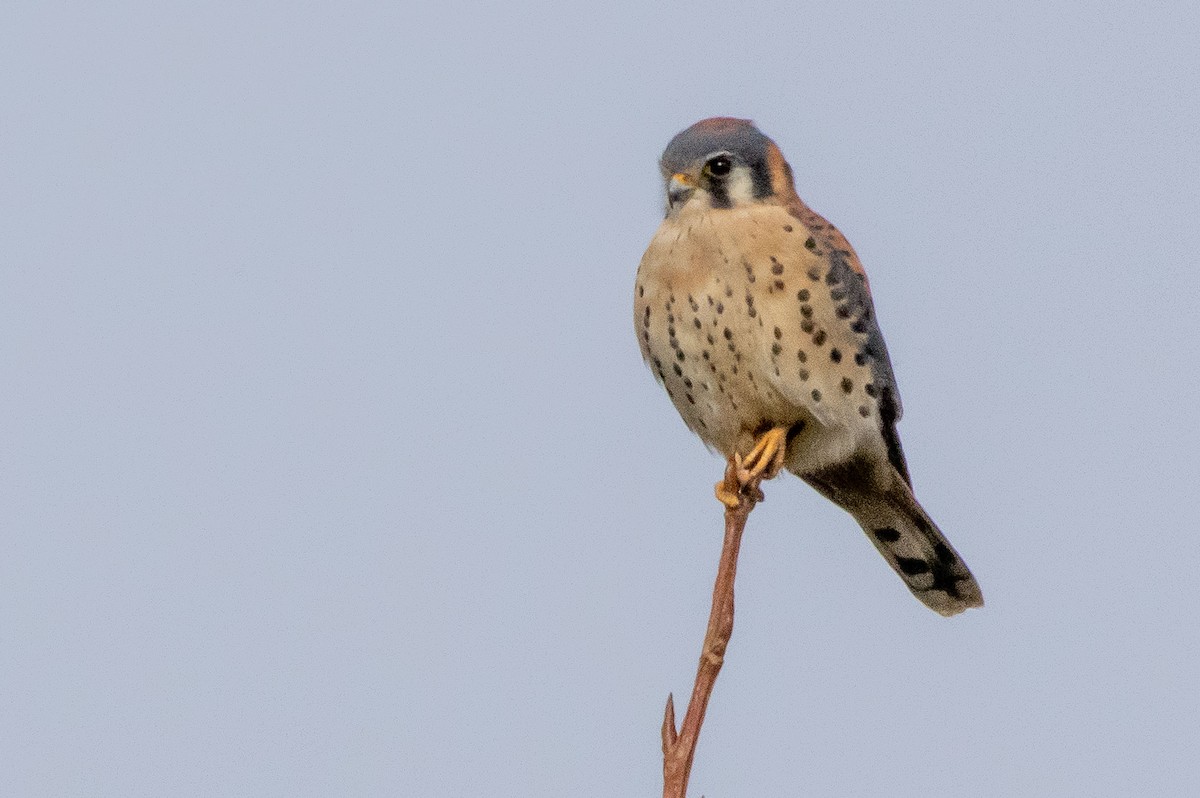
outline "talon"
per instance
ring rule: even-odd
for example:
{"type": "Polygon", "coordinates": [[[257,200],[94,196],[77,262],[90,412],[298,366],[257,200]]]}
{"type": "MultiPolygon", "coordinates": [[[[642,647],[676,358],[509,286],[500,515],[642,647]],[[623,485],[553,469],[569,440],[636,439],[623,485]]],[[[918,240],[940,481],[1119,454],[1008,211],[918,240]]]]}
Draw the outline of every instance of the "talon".
{"type": "Polygon", "coordinates": [[[759,485],[762,480],[774,478],[783,468],[786,457],[786,447],[787,427],[774,427],[757,438],[751,451],[745,457],[736,452],[729,458],[723,480],[715,485],[715,493],[718,500],[730,510],[736,510],[745,499],[755,502],[763,501],[765,497],[759,485]]]}
{"type": "Polygon", "coordinates": [[[742,499],[739,491],[731,491],[724,481],[715,484],[715,493],[716,497],[724,506],[730,510],[735,510],[740,506],[742,499]]]}
{"type": "Polygon", "coordinates": [[[741,492],[744,484],[739,480],[740,462],[740,456],[736,454],[728,461],[723,480],[715,484],[715,496],[728,510],[735,510],[740,506],[742,501],[741,492]]]}
{"type": "Polygon", "coordinates": [[[755,441],[755,445],[742,463],[749,473],[749,477],[742,480],[744,485],[753,480],[774,478],[783,467],[786,456],[786,440],[789,428],[780,426],[771,429],[764,433],[755,441]]]}

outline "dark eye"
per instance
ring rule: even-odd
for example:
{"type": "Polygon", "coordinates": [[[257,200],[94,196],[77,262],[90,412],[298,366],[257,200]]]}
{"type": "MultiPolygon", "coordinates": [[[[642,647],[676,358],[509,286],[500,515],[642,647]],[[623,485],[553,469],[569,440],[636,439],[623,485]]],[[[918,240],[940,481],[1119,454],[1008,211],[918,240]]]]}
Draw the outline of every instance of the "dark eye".
{"type": "Polygon", "coordinates": [[[722,177],[728,175],[732,168],[732,163],[728,156],[720,155],[709,160],[706,165],[708,171],[712,176],[722,177]]]}

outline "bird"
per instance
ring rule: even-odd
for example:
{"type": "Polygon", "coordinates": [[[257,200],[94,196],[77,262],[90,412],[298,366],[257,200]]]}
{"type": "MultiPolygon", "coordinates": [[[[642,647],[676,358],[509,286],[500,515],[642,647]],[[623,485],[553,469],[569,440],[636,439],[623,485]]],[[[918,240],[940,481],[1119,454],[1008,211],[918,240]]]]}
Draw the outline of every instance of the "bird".
{"type": "Polygon", "coordinates": [[[666,194],[665,216],[639,263],[635,285],[634,324],[643,357],[687,425],[710,448],[727,458],[726,478],[715,487],[718,499],[736,508],[740,491],[786,468],[851,515],[914,596],[935,612],[948,617],[984,604],[981,591],[968,566],[917,501],[896,427],[903,411],[889,354],[876,318],[867,276],[847,238],[797,196],[792,170],[778,146],[749,120],[718,116],[695,123],[672,138],[659,161],[666,194]]]}

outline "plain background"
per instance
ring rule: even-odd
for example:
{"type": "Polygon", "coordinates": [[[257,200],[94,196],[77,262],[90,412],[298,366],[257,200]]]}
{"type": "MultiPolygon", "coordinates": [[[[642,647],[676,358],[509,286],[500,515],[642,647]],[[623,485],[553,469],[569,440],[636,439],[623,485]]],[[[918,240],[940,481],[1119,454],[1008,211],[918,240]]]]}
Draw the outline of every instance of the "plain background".
{"type": "Polygon", "coordinates": [[[555,796],[657,795],[661,788],[658,732],[665,695],[690,691],[720,541],[719,462],[688,432],[638,356],[631,316],[634,269],[662,213],[656,159],[671,135],[705,115],[753,117],[794,165],[800,194],[847,233],[868,269],[907,411],[900,428],[920,498],[974,569],[988,607],[947,621],[914,602],[850,519],[791,476],[777,480],[751,519],[739,575],[737,628],[698,748],[693,795],[1108,796],[1200,794],[1197,360],[1200,228],[1200,12],[1188,2],[828,3],[437,3],[438,11],[385,3],[9,2],[0,16],[0,793],[16,796],[264,795],[555,796]]]}

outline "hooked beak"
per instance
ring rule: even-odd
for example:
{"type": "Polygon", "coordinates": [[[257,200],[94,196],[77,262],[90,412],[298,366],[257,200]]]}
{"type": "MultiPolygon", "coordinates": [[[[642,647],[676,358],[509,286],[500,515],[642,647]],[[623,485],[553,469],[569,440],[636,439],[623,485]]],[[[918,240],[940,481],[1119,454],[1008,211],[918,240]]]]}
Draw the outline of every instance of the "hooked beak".
{"type": "Polygon", "coordinates": [[[697,186],[694,179],[688,175],[681,173],[674,173],[668,181],[667,194],[669,206],[674,207],[683,203],[693,194],[697,186]]]}

